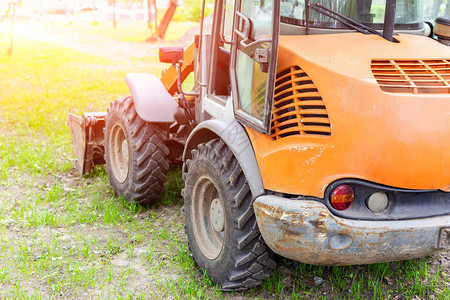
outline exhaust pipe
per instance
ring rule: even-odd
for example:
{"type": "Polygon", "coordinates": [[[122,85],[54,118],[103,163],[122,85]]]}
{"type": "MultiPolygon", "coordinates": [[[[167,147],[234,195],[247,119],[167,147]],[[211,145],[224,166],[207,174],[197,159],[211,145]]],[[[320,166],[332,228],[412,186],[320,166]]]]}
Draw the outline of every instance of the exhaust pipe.
{"type": "Polygon", "coordinates": [[[387,0],[386,3],[385,18],[384,22],[383,35],[384,38],[392,42],[393,40],[394,26],[395,18],[396,4],[396,0],[387,0]]]}

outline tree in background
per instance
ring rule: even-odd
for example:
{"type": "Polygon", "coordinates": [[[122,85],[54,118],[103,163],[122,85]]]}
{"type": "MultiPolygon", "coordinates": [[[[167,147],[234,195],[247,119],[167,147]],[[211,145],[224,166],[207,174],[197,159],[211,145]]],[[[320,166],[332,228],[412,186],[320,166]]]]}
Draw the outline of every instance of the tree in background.
{"type": "Polygon", "coordinates": [[[5,20],[10,16],[12,21],[11,23],[10,40],[10,45],[7,51],[8,56],[11,57],[13,53],[14,39],[14,32],[16,13],[16,7],[20,5],[22,0],[10,0],[8,4],[6,10],[4,14],[0,19],[0,23],[1,22],[5,20]]]}
{"type": "MultiPolygon", "coordinates": [[[[201,17],[202,5],[202,0],[184,0],[180,3],[180,7],[174,17],[174,21],[188,21],[199,22],[201,17]]],[[[205,16],[208,16],[213,10],[214,0],[206,0],[205,16]]]]}

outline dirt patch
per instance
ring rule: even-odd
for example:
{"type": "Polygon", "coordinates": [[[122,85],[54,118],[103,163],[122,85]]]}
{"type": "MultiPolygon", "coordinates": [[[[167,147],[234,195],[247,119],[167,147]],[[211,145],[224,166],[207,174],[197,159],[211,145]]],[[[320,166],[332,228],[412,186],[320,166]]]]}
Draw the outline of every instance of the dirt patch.
{"type": "MultiPolygon", "coordinates": [[[[28,31],[25,26],[24,30],[17,29],[17,34],[28,39],[35,39],[41,41],[45,41],[57,44],[63,47],[69,48],[89,54],[109,59],[113,61],[119,61],[129,63],[132,70],[134,64],[145,64],[146,68],[161,68],[161,64],[158,61],[154,62],[149,58],[158,58],[159,46],[175,44],[187,47],[194,41],[194,35],[198,33],[199,25],[188,31],[182,38],[172,42],[167,42],[163,40],[159,40],[154,42],[138,42],[129,42],[112,39],[104,36],[83,34],[75,32],[69,28],[61,26],[56,28],[51,28],[39,23],[29,25],[39,27],[40,36],[35,36],[33,32],[28,31]]],[[[212,25],[212,19],[205,23],[205,28],[212,25]]]]}
{"type": "Polygon", "coordinates": [[[7,122],[6,120],[2,118],[1,113],[1,109],[0,111],[0,136],[8,137],[13,136],[16,132],[16,131],[9,127],[7,122]]]}
{"type": "Polygon", "coordinates": [[[431,273],[432,271],[435,275],[436,274],[438,270],[442,273],[446,275],[448,279],[447,283],[450,287],[450,251],[446,251],[440,254],[429,256],[430,267],[431,273]]]}
{"type": "MultiPolygon", "coordinates": [[[[199,35],[201,26],[201,24],[199,23],[185,33],[182,37],[175,41],[174,43],[182,45],[186,47],[192,43],[193,43],[195,35],[199,35]]],[[[213,22],[213,14],[210,15],[204,19],[203,26],[203,30],[204,34],[211,34],[212,30],[213,22]]]]}
{"type": "Polygon", "coordinates": [[[85,179],[69,174],[54,175],[49,181],[42,177],[15,174],[14,179],[0,182],[0,213],[3,217],[0,221],[0,249],[7,249],[0,252],[0,291],[0,295],[11,296],[21,293],[47,298],[52,297],[62,297],[84,299],[88,297],[105,298],[130,295],[154,295],[154,298],[164,298],[165,291],[160,286],[166,282],[177,282],[183,274],[180,268],[176,267],[177,245],[184,242],[184,234],[180,227],[174,224],[182,224],[181,205],[152,207],[130,215],[128,219],[118,215],[118,220],[108,224],[103,214],[128,214],[124,209],[117,210],[112,206],[116,200],[119,205],[122,200],[113,198],[111,192],[102,193],[106,204],[100,203],[96,204],[89,186],[95,186],[100,178],[94,177],[85,179]],[[39,219],[43,225],[30,223],[31,215],[41,215],[51,219],[55,213],[45,214],[52,211],[58,214],[68,214],[72,205],[86,206],[78,212],[83,215],[98,204],[102,207],[95,219],[89,223],[76,223],[71,226],[61,224],[54,226],[45,225],[47,221],[39,219]],[[84,195],[75,201],[70,201],[70,195],[88,187],[84,195]],[[62,193],[57,198],[42,202],[46,195],[56,191],[62,193]]]}

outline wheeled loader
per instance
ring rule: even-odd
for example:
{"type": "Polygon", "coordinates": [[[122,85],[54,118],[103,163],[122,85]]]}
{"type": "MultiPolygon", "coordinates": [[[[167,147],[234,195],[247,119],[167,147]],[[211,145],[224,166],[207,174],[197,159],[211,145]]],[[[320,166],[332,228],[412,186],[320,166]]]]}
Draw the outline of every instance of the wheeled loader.
{"type": "MultiPolygon", "coordinates": [[[[421,1],[331,0],[308,1],[294,0],[215,0],[213,28],[201,28],[193,44],[184,51],[182,47],[170,46],[160,48],[160,60],[172,65],[161,78],[148,74],[129,73],[125,78],[131,95],[113,102],[107,112],[68,117],[81,175],[97,164],[105,162],[111,185],[117,193],[136,203],[150,204],[160,197],[170,165],[182,161],[185,226],[189,247],[197,266],[224,290],[243,290],[261,283],[276,266],[273,253],[301,262],[318,265],[344,265],[367,264],[420,257],[450,249],[450,48],[437,40],[424,35],[421,1]],[[183,90],[183,81],[192,72],[195,78],[195,87],[189,91],[183,90]]],[[[439,35],[448,38],[449,19],[441,17],[439,35]]]]}

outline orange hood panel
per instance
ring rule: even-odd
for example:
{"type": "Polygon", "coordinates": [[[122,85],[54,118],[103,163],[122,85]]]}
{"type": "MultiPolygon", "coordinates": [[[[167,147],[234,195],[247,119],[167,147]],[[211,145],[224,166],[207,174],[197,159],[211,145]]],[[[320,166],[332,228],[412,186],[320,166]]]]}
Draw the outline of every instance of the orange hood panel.
{"type": "Polygon", "coordinates": [[[326,106],[331,126],[331,136],[290,136],[274,141],[269,136],[260,134],[251,129],[247,129],[253,144],[265,188],[279,192],[323,197],[326,187],[333,181],[343,178],[357,178],[398,188],[415,189],[438,189],[450,192],[450,91],[446,94],[385,93],[380,88],[371,71],[371,59],[450,59],[450,49],[428,38],[409,35],[396,36],[400,43],[391,43],[378,36],[351,33],[345,34],[303,36],[280,36],[279,70],[298,64],[308,75],[316,86],[326,106]]]}

